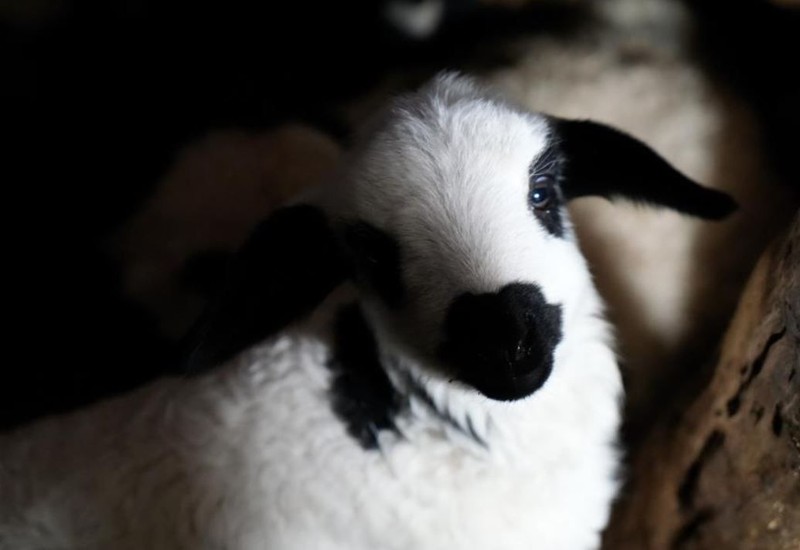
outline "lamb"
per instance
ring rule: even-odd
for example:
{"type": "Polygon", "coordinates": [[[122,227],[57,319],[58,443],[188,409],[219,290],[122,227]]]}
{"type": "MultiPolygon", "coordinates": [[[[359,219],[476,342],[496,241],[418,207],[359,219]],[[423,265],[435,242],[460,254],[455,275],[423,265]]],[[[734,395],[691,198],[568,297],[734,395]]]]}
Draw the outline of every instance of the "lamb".
{"type": "Polygon", "coordinates": [[[399,98],[371,124],[331,184],[323,186],[265,220],[243,248],[225,290],[198,327],[187,363],[197,376],[162,380],[135,392],[65,416],[51,418],[0,437],[0,549],[299,549],[597,549],[618,484],[619,454],[616,444],[622,389],[610,328],[569,220],[565,202],[583,195],[617,196],[654,203],[706,218],[721,218],[735,207],[730,196],[694,184],[637,140],[603,125],[529,113],[457,75],[444,74],[414,93],[399,98]]]}

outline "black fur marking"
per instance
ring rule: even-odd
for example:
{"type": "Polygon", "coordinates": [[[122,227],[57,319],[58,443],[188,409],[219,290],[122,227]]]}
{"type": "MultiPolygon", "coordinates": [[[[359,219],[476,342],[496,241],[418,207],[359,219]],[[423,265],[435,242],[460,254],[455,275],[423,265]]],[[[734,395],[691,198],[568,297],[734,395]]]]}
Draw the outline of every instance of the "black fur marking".
{"type": "Polygon", "coordinates": [[[487,443],[480,437],[475,428],[471,416],[467,416],[466,420],[467,422],[467,428],[468,432],[474,440],[480,444],[484,447],[488,447],[487,443]]]}
{"type": "Polygon", "coordinates": [[[444,423],[466,436],[471,438],[483,447],[488,448],[488,444],[477,432],[472,421],[471,417],[467,416],[465,421],[466,425],[462,424],[447,411],[439,408],[432,398],[418,382],[411,376],[406,373],[405,377],[409,392],[422,401],[429,410],[444,423]]]}
{"type": "Polygon", "coordinates": [[[503,400],[515,400],[531,394],[545,383],[553,367],[553,351],[561,339],[561,306],[547,303],[540,289],[533,284],[513,283],[502,288],[499,292],[476,295],[469,293],[458,296],[449,307],[444,326],[444,337],[439,353],[444,362],[453,368],[458,378],[492,399],[503,400]]]}
{"type": "Polygon", "coordinates": [[[330,392],[334,413],[346,424],[348,433],[365,449],[378,449],[378,433],[382,430],[396,431],[394,419],[401,409],[402,400],[392,385],[380,362],[376,343],[359,307],[353,305],[340,310],[334,328],[334,354],[327,365],[335,374],[330,392]]]}
{"type": "Polygon", "coordinates": [[[559,184],[562,177],[562,152],[556,143],[551,143],[537,158],[529,170],[530,181],[532,187],[535,177],[543,175],[552,175],[555,183],[552,190],[554,196],[547,208],[542,209],[532,208],[533,213],[549,233],[561,239],[564,235],[564,226],[563,219],[564,213],[562,209],[563,199],[559,184]]]}
{"type": "Polygon", "coordinates": [[[387,305],[394,308],[401,306],[405,299],[405,289],[401,277],[401,252],[397,241],[385,232],[365,222],[357,222],[346,227],[344,233],[344,240],[351,258],[357,281],[362,285],[372,289],[387,305]]]}
{"type": "Polygon", "coordinates": [[[563,161],[563,153],[557,141],[552,140],[538,156],[529,171],[531,175],[552,174],[557,180],[561,177],[563,161]]]}
{"type": "Polygon", "coordinates": [[[537,218],[548,232],[556,237],[563,238],[564,236],[564,228],[563,219],[564,213],[561,207],[557,204],[544,210],[533,210],[537,218]]]}
{"type": "Polygon", "coordinates": [[[701,472],[706,463],[721,449],[725,441],[725,434],[718,430],[714,430],[708,437],[698,455],[687,470],[678,489],[678,501],[682,510],[686,510],[693,507],[701,472]]]}
{"type": "Polygon", "coordinates": [[[316,208],[304,204],[280,209],[258,226],[240,251],[230,267],[228,277],[218,297],[201,317],[184,342],[183,367],[188,373],[196,373],[220,364],[311,312],[344,278],[345,270],[334,235],[324,214],[316,208]]]}
{"type": "Polygon", "coordinates": [[[589,121],[559,119],[551,117],[552,127],[564,155],[562,191],[567,199],[590,195],[602,196],[608,198],[623,197],[631,200],[662,205],[690,215],[716,220],[724,218],[736,209],[736,202],[727,194],[700,186],[679,172],[648,146],[631,136],[607,126],[589,121]]]}

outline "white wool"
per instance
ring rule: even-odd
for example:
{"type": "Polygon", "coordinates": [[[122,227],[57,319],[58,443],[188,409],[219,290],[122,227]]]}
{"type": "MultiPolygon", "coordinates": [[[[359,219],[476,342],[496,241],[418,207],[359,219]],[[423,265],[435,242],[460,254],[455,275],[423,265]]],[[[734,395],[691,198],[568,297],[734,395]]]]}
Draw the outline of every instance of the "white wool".
{"type": "Polygon", "coordinates": [[[54,418],[2,439],[0,548],[20,550],[39,548],[166,548],[307,549],[508,548],[597,548],[616,486],[613,440],[618,419],[616,408],[619,385],[613,355],[595,334],[563,342],[553,378],[531,398],[517,403],[490,403],[476,395],[442,390],[439,396],[456,416],[461,407],[485,416],[488,450],[443,434],[433,421],[408,417],[401,419],[404,439],[390,438],[379,453],[364,451],[345,431],[327,403],[326,342],[305,327],[248,352],[218,373],[199,379],[162,381],[132,394],[68,416],[54,418]]]}
{"type": "Polygon", "coordinates": [[[135,392],[73,414],[52,418],[0,438],[0,549],[9,550],[56,548],[295,550],[423,549],[574,550],[597,548],[618,485],[616,448],[621,382],[599,298],[569,227],[565,239],[546,234],[527,204],[528,167],[546,145],[548,129],[542,117],[523,112],[480,93],[469,82],[448,75],[395,107],[351,158],[336,192],[322,201],[331,216],[373,222],[398,238],[408,253],[403,270],[410,294],[417,297],[403,318],[393,324],[388,313],[358,289],[343,288],[325,301],[311,318],[254,347],[212,373],[198,378],[162,380],[135,392]],[[553,373],[543,387],[528,397],[512,402],[493,401],[429,368],[424,357],[447,303],[461,291],[489,292],[519,280],[538,283],[547,301],[562,305],[564,335],[555,350],[553,373]],[[482,445],[449,426],[425,404],[413,399],[396,420],[399,433],[380,433],[380,450],[363,449],[332,410],[330,399],[331,326],[338,307],[356,296],[363,304],[398,391],[412,377],[456,424],[470,422],[482,445]],[[414,345],[421,353],[403,353],[414,345]]]}

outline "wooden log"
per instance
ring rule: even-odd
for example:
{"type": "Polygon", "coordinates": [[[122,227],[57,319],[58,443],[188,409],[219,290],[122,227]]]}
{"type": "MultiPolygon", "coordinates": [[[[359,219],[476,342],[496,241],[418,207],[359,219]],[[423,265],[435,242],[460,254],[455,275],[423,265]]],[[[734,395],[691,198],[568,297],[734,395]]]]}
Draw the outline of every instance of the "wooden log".
{"type": "Polygon", "coordinates": [[[800,549],[800,213],[796,214],[791,228],[768,249],[753,272],[722,345],[721,357],[707,383],[687,407],[663,416],[636,450],[631,453],[627,487],[619,501],[605,537],[605,549],[645,549],[800,549]]]}

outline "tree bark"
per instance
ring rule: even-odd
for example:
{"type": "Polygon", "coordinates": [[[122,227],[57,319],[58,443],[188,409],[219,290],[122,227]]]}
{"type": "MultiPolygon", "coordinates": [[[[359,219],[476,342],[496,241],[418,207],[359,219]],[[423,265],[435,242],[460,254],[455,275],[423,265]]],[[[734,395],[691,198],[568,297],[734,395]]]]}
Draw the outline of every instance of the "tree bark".
{"type": "Polygon", "coordinates": [[[768,249],[753,272],[722,345],[721,356],[707,384],[685,409],[663,416],[631,455],[627,474],[628,484],[619,501],[605,537],[605,549],[645,549],[800,549],[800,212],[787,232],[768,249]]]}

